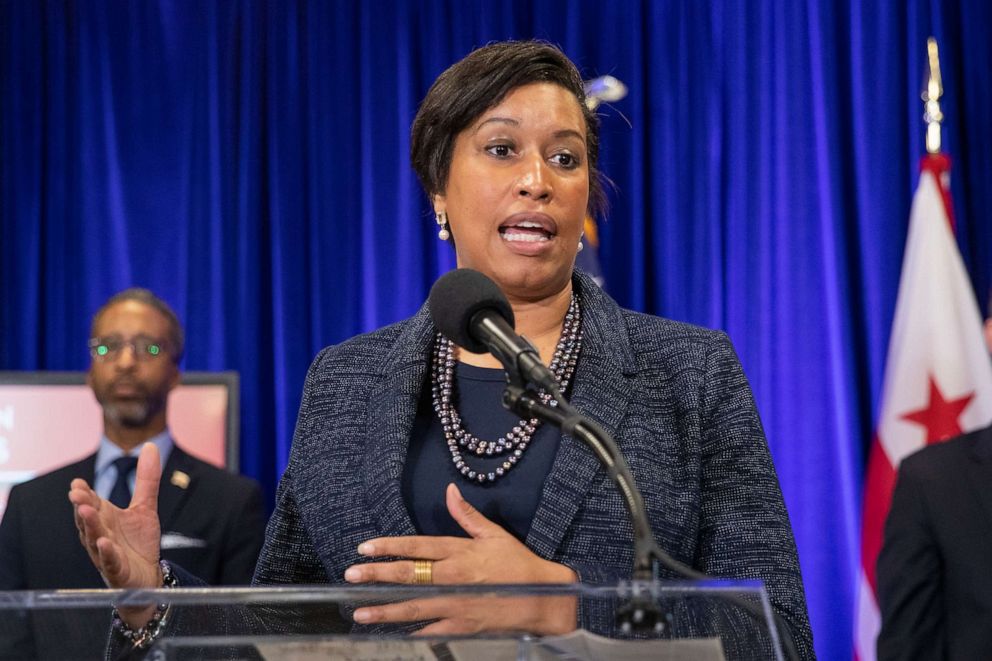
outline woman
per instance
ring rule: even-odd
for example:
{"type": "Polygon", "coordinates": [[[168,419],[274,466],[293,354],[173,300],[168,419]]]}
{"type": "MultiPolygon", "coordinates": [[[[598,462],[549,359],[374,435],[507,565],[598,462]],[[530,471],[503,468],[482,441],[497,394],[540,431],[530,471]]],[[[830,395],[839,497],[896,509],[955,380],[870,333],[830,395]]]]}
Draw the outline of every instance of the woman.
{"type": "MultiPolygon", "coordinates": [[[[574,66],[558,49],[539,42],[507,42],[481,47],[443,73],[433,85],[413,122],[412,163],[433,205],[441,239],[452,242],[459,266],[477,269],[496,281],[514,309],[517,331],[531,340],[568,390],[573,405],[611,432],[631,465],[660,545],[677,559],[713,576],[764,579],[774,608],[784,617],[803,656],[812,656],[812,645],[794,542],[752,397],[731,345],[723,334],[622,310],[588,278],[572,271],[586,213],[600,209],[602,197],[597,170],[598,123],[585,104],[581,78],[574,66]]],[[[633,536],[619,494],[588,450],[548,427],[517,420],[497,406],[504,374],[495,358],[460,350],[438,335],[425,308],[412,318],[321,351],[308,372],[291,455],[254,580],[258,584],[350,582],[525,583],[608,582],[630,577],[633,536]]],[[[484,601],[435,599],[358,608],[351,630],[373,631],[414,621],[425,635],[524,630],[540,634],[565,633],[578,627],[615,635],[614,614],[569,597],[553,597],[529,607],[492,609],[484,601]]],[[[80,479],[71,491],[84,544],[113,587],[149,587],[163,584],[157,560],[157,522],[153,523],[155,482],[154,449],[148,449],[139,468],[139,486],[128,511],[100,502],[80,479]],[[128,543],[127,525],[143,532],[139,542],[128,543]]],[[[149,611],[124,613],[132,626],[141,626],[149,611]]]]}

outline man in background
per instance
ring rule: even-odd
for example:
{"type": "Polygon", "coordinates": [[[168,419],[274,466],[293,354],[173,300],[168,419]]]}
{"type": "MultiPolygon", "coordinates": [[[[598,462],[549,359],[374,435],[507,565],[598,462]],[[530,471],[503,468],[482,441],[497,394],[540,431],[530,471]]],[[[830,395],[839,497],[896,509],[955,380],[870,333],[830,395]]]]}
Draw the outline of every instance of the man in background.
{"type": "MultiPolygon", "coordinates": [[[[155,443],[162,458],[163,471],[158,503],[162,555],[215,585],[242,585],[250,583],[264,535],[265,518],[261,490],[253,480],[221,470],[184,452],[169,432],[166,421],[168,393],[179,383],[179,364],[184,348],[183,331],[175,314],[167,304],[148,290],[133,288],[114,295],[93,317],[89,346],[92,362],[86,379],[102,409],[104,432],[96,452],[85,459],[13,487],[0,528],[0,590],[34,590],[106,587],[79,541],[67,493],[72,478],[85,477],[98,493],[119,507],[128,507],[134,483],[137,456],[143,443],[155,443]]],[[[0,656],[55,658],[101,657],[109,623],[109,611],[96,612],[79,612],[70,619],[58,611],[28,619],[23,613],[0,625],[0,656]]]]}
{"type": "MultiPolygon", "coordinates": [[[[877,661],[953,661],[992,658],[992,571],[988,568],[992,555],[992,426],[920,449],[901,462],[884,533],[883,546],[877,561],[877,582],[882,624],[877,643],[877,661]]],[[[992,353],[992,298],[985,326],[986,343],[992,353]]]]}

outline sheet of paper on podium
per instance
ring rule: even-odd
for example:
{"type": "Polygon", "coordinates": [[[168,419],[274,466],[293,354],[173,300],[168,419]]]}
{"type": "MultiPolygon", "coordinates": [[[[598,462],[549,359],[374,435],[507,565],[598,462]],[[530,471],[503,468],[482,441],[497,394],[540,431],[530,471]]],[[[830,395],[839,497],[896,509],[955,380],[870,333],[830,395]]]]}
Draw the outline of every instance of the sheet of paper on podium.
{"type": "Polygon", "coordinates": [[[434,661],[438,658],[428,641],[402,640],[358,640],[336,639],[334,640],[287,640],[283,642],[257,643],[256,648],[263,659],[274,661],[325,661],[330,658],[345,661],[395,661],[399,659],[414,661],[434,661]]]}
{"type": "Polygon", "coordinates": [[[722,645],[718,638],[661,640],[625,640],[609,639],[580,629],[567,635],[540,639],[463,639],[444,642],[406,639],[381,640],[354,640],[340,639],[319,641],[311,640],[259,643],[255,646],[264,659],[286,661],[322,661],[328,659],[348,661],[514,661],[524,657],[535,661],[614,661],[620,659],[627,661],[726,661],[722,645]]]}

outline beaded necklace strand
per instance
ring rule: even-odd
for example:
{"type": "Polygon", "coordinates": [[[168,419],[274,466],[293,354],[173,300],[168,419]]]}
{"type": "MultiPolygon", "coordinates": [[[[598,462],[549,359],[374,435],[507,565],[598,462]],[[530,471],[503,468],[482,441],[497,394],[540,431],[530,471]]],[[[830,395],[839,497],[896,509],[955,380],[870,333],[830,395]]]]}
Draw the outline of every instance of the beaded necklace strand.
{"type": "MultiPolygon", "coordinates": [[[[432,396],[434,409],[441,422],[445,439],[455,467],[466,480],[482,484],[494,482],[508,473],[522,457],[540,423],[539,419],[521,420],[508,432],[494,441],[480,439],[466,429],[456,408],[454,344],[438,332],[434,345],[432,365],[432,396]],[[505,457],[504,461],[492,471],[486,472],[473,467],[468,461],[473,457],[505,457]]],[[[579,297],[573,292],[560,337],[553,355],[550,368],[559,384],[560,390],[564,393],[574,373],[582,341],[579,297]]],[[[542,389],[538,394],[543,403],[556,407],[557,402],[542,389]]]]}

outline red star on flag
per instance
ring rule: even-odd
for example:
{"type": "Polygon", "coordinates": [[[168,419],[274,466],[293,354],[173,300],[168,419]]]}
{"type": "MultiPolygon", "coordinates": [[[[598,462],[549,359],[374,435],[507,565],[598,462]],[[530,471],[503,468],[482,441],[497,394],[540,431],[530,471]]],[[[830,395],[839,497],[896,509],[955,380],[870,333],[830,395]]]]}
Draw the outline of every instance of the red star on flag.
{"type": "Polygon", "coordinates": [[[929,402],[926,408],[920,409],[903,415],[902,418],[926,427],[927,433],[927,444],[938,442],[962,434],[963,430],[959,423],[958,418],[974,397],[974,391],[958,399],[952,400],[945,399],[938,387],[932,375],[929,375],[929,402]]]}

